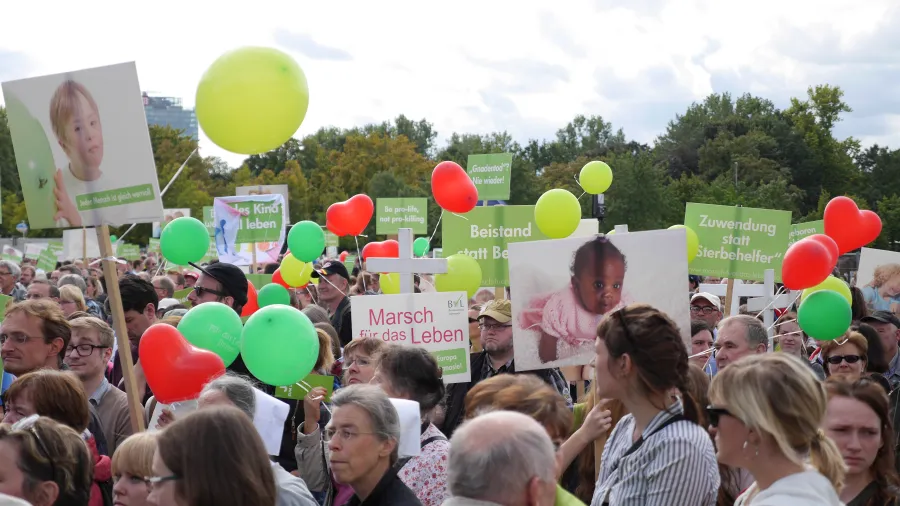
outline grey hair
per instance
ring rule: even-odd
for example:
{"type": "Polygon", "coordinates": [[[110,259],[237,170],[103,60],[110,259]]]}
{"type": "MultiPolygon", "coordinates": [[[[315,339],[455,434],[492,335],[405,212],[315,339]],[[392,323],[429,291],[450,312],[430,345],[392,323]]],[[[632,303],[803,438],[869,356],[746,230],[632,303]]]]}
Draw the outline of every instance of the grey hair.
{"type": "Polygon", "coordinates": [[[764,325],[759,319],[749,315],[736,315],[724,319],[719,324],[719,330],[731,323],[735,323],[744,326],[747,335],[745,335],[749,348],[755,348],[762,344],[768,345],[768,334],[764,325]]]}
{"type": "Polygon", "coordinates": [[[51,283],[44,277],[43,279],[39,278],[34,279],[31,284],[34,285],[45,285],[49,286],[49,296],[52,298],[60,298],[60,292],[59,287],[51,283]]]}
{"type": "Polygon", "coordinates": [[[253,383],[240,375],[230,373],[221,376],[211,381],[204,386],[200,395],[210,391],[221,391],[236,407],[249,416],[251,420],[254,418],[256,407],[256,396],[253,383]]]}
{"type": "Polygon", "coordinates": [[[330,319],[326,310],[318,305],[311,304],[301,310],[303,314],[307,316],[313,324],[320,323],[330,323],[330,319]]]}
{"type": "Polygon", "coordinates": [[[369,414],[374,435],[382,441],[394,440],[396,445],[391,455],[391,465],[398,460],[401,429],[398,413],[388,397],[379,386],[365,384],[349,385],[336,391],[332,398],[333,409],[345,406],[356,406],[369,414]]]}
{"type": "Polygon", "coordinates": [[[546,482],[555,482],[555,453],[552,441],[544,428],[532,418],[521,413],[506,411],[494,411],[471,419],[463,423],[454,433],[451,439],[450,459],[447,483],[452,496],[509,504],[515,503],[534,477],[546,482]]]}
{"type": "Polygon", "coordinates": [[[157,276],[151,279],[151,283],[153,284],[158,282],[160,288],[166,291],[167,297],[170,298],[174,297],[174,294],[176,286],[174,282],[167,276],[157,276]]]}
{"type": "Polygon", "coordinates": [[[67,274],[59,278],[57,285],[60,288],[66,285],[73,285],[80,289],[83,295],[86,294],[86,290],[87,286],[82,276],[75,274],[67,274]]]}
{"type": "Polygon", "coordinates": [[[6,267],[17,282],[21,275],[21,269],[18,264],[9,260],[0,260],[0,266],[6,267]]]}

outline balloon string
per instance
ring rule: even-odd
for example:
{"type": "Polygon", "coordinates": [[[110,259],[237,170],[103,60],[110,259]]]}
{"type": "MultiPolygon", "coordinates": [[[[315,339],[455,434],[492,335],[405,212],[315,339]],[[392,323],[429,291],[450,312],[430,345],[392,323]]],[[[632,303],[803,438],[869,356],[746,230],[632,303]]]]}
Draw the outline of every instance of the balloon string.
{"type": "Polygon", "coordinates": [[[322,279],[323,280],[325,281],[346,297],[347,295],[329,280],[324,276],[320,276],[320,283],[322,279]]]}
{"type": "Polygon", "coordinates": [[[584,192],[578,197],[578,201],[579,200],[588,192],[584,192]]]}
{"type": "Polygon", "coordinates": [[[466,221],[470,221],[465,216],[457,213],[450,213],[456,216],[466,220],[466,221]]]}
{"type": "Polygon", "coordinates": [[[310,297],[310,298],[313,302],[313,304],[318,305],[318,301],[316,297],[313,294],[307,283],[307,285],[306,288],[305,288],[310,297]]]}
{"type": "MultiPolygon", "coordinates": [[[[578,186],[584,190],[583,186],[581,185],[579,180],[578,179],[577,175],[573,175],[573,178],[578,186]]],[[[585,192],[586,194],[586,189],[585,192]]],[[[583,194],[582,195],[583,197],[583,194]]],[[[580,197],[579,198],[580,200],[580,197]]]]}
{"type": "Polygon", "coordinates": [[[443,216],[444,211],[442,209],[442,211],[437,222],[433,231],[429,239],[429,245],[431,244],[441,222],[441,220],[443,216]]]}
{"type": "MultiPolygon", "coordinates": [[[[307,393],[311,392],[312,387],[304,381],[302,380],[295,384],[300,387],[307,393]]],[[[327,412],[331,415],[332,413],[325,402],[320,403],[320,405],[325,408],[327,412]]],[[[323,399],[323,397],[317,397],[312,400],[323,399]]]]}
{"type": "MultiPolygon", "coordinates": [[[[359,246],[358,241],[358,236],[354,236],[354,240],[356,245],[357,251],[357,258],[362,259],[362,257],[359,246]]],[[[367,272],[363,269],[361,269],[360,276],[362,280],[364,288],[364,292],[369,290],[367,288],[365,280],[364,272],[367,272]]]]}

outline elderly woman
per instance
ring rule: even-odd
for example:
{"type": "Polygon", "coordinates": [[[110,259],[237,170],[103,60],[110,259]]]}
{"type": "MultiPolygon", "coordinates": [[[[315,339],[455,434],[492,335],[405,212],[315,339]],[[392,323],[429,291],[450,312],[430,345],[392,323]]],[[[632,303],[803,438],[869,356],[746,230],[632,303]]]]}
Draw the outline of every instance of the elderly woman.
{"type": "Polygon", "coordinates": [[[826,367],[826,373],[829,377],[839,375],[850,381],[858,380],[866,370],[867,360],[868,342],[864,336],[858,332],[850,331],[843,336],[831,341],[826,342],[822,347],[821,354],[826,367]]]}
{"type": "Polygon", "coordinates": [[[354,494],[346,505],[359,506],[363,503],[367,506],[422,506],[420,502],[412,491],[401,481],[393,467],[398,460],[398,448],[401,429],[397,412],[387,395],[378,386],[366,385],[352,385],[340,390],[333,397],[333,416],[326,429],[325,433],[330,453],[329,463],[336,480],[350,486],[354,494]]]}

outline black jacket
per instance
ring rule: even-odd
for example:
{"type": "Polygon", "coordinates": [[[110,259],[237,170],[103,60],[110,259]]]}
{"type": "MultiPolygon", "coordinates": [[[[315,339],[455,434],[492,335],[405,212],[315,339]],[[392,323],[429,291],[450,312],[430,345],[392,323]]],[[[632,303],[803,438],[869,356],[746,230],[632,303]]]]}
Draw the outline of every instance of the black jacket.
{"type": "Polygon", "coordinates": [[[333,314],[330,318],[330,322],[338,334],[342,347],[347,345],[353,338],[352,324],[351,307],[351,302],[349,297],[344,297],[333,314]]]}
{"type": "Polygon", "coordinates": [[[362,501],[355,495],[351,497],[345,506],[422,506],[422,504],[416,496],[400,479],[397,474],[397,470],[392,466],[381,479],[372,492],[366,499],[362,501]]]}

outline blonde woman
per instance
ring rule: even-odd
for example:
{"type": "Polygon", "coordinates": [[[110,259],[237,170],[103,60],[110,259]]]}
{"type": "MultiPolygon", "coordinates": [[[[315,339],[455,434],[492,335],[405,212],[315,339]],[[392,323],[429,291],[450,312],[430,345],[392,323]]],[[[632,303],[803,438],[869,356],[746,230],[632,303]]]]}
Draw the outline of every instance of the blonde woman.
{"type": "Polygon", "coordinates": [[[65,285],[60,288],[60,297],[59,304],[65,315],[67,317],[76,312],[87,312],[86,304],[81,290],[76,285],[65,285]]]}
{"type": "Polygon", "coordinates": [[[714,377],[710,387],[710,405],[707,409],[711,433],[715,436],[718,461],[728,466],[745,469],[751,473],[755,481],[735,502],[735,506],[843,506],[837,494],[843,485],[845,467],[839,450],[819,427],[826,412],[827,400],[824,388],[801,360],[784,353],[772,353],[745,357],[723,369],[714,377]]]}
{"type": "Polygon", "coordinates": [[[128,437],[116,450],[112,458],[112,473],[114,482],[113,491],[113,498],[116,505],[125,506],[148,506],[147,496],[150,492],[144,477],[153,475],[152,466],[153,458],[156,448],[156,436],[154,432],[145,431],[128,437]]]}
{"type": "Polygon", "coordinates": [[[872,280],[862,289],[865,302],[870,311],[893,311],[900,306],[900,275],[900,264],[892,263],[877,266],[874,271],[872,280]]]}

